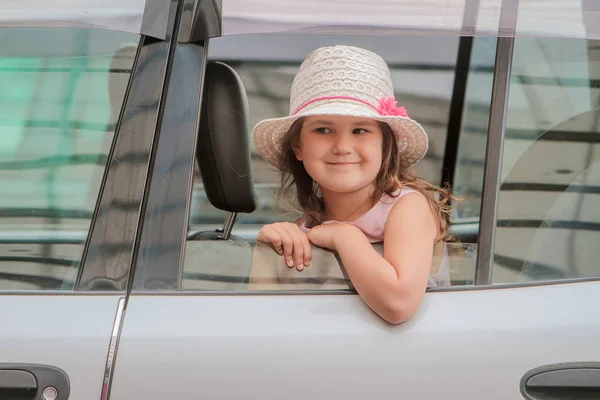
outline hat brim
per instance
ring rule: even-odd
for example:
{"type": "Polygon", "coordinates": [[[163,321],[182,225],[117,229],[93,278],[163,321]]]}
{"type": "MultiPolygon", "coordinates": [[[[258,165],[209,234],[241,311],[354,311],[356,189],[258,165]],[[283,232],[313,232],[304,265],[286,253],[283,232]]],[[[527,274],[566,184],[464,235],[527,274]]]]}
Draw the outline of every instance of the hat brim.
{"type": "Polygon", "coordinates": [[[293,123],[300,118],[310,116],[322,115],[359,117],[372,119],[386,123],[395,134],[399,149],[400,161],[403,167],[409,167],[424,157],[428,148],[428,137],[421,125],[409,117],[395,116],[383,116],[359,106],[354,110],[348,110],[349,104],[344,104],[344,110],[338,110],[328,105],[315,107],[309,111],[286,117],[262,120],[254,127],[252,136],[256,148],[262,157],[270,164],[281,169],[280,161],[282,157],[282,140],[293,123]]]}

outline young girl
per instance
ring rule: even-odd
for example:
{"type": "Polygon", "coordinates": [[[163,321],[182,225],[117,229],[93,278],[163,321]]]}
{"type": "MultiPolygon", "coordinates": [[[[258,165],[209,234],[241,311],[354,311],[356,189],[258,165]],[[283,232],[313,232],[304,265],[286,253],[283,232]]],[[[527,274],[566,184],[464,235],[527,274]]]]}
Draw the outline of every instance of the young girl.
{"type": "Polygon", "coordinates": [[[427,135],[420,125],[409,117],[405,109],[396,105],[390,73],[385,61],[375,53],[359,48],[339,45],[320,48],[309,54],[302,64],[292,84],[290,103],[291,116],[261,121],[255,126],[253,134],[256,147],[265,160],[282,171],[281,198],[294,198],[303,216],[294,223],[277,223],[265,225],[258,234],[257,241],[271,245],[276,252],[284,256],[287,266],[301,271],[311,265],[311,244],[337,252],[354,287],[369,307],[390,323],[400,323],[410,318],[417,310],[428,286],[448,285],[448,265],[445,257],[436,276],[430,277],[434,247],[448,239],[449,195],[447,189],[439,189],[412,175],[407,168],[423,157],[428,147],[427,135]],[[383,255],[379,254],[370,244],[383,241],[383,255]]]}

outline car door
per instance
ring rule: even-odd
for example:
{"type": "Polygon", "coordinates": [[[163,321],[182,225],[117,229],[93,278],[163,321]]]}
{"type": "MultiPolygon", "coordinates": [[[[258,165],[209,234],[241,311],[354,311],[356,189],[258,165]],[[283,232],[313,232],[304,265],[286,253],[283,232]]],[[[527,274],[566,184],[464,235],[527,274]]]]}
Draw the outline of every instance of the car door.
{"type": "Polygon", "coordinates": [[[134,243],[169,52],[169,41],[141,34],[145,3],[124,1],[110,9],[93,2],[43,2],[25,1],[0,5],[0,202],[0,399],[105,399],[124,305],[134,243]]]}
{"type": "MultiPolygon", "coordinates": [[[[488,22],[490,9],[478,10],[445,8],[390,9],[383,15],[401,18],[397,26],[372,21],[384,17],[356,4],[314,4],[321,12],[316,21],[310,7],[299,9],[290,2],[224,2],[222,32],[240,36],[178,41],[168,87],[132,286],[119,343],[110,399],[150,398],[357,398],[564,399],[598,397],[600,315],[592,307],[600,300],[599,237],[599,167],[596,54],[600,35],[581,37],[562,25],[566,38],[538,38],[525,35],[547,24],[556,14],[531,13],[531,3],[518,22],[525,32],[521,37],[505,7],[497,11],[503,37],[473,37],[466,52],[457,34],[472,32],[476,24],[488,22]],[[294,216],[277,214],[271,199],[277,175],[251,156],[258,210],[248,215],[213,208],[203,193],[204,183],[195,159],[204,155],[202,147],[196,149],[202,82],[207,61],[223,61],[234,67],[249,94],[250,122],[286,113],[286,92],[300,60],[313,47],[341,42],[376,49],[389,62],[399,99],[430,133],[431,152],[418,171],[433,181],[441,179],[444,159],[453,158],[454,173],[444,176],[454,184],[456,195],[471,196],[455,206],[453,230],[464,241],[451,247],[452,287],[429,289],[418,313],[404,325],[389,325],[368,309],[338,269],[315,267],[256,290],[248,281],[255,262],[254,238],[263,223],[294,216]],[[446,36],[408,36],[405,29],[421,32],[417,13],[424,10],[431,16],[444,16],[444,24],[433,26],[446,36]],[[211,231],[237,219],[232,240],[194,240],[199,232],[211,231]],[[466,74],[457,88],[461,49],[470,57],[466,74]],[[364,27],[389,36],[358,36],[364,27]]],[[[511,1],[508,10],[521,11],[511,1]]],[[[395,7],[382,1],[379,7],[395,7]]]]}

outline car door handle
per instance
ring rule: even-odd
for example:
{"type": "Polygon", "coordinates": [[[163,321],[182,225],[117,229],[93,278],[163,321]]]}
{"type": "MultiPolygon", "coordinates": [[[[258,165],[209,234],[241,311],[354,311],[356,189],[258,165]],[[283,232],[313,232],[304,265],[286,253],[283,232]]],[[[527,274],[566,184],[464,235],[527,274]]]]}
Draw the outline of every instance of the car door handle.
{"type": "Polygon", "coordinates": [[[560,364],[550,365],[534,369],[528,372],[521,381],[521,392],[524,397],[529,400],[561,400],[566,399],[571,400],[600,399],[600,363],[564,363],[560,364]]]}
{"type": "Polygon", "coordinates": [[[28,364],[0,364],[0,399],[5,400],[68,400],[70,393],[70,387],[69,380],[65,372],[58,368],[46,365],[28,364]]]}

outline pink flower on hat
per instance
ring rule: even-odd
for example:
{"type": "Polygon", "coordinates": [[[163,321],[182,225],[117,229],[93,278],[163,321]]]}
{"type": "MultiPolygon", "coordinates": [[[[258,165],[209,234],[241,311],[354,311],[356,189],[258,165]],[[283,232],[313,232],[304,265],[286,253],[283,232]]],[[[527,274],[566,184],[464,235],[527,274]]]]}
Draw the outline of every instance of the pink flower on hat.
{"type": "Polygon", "coordinates": [[[391,97],[385,97],[379,100],[379,105],[376,110],[383,116],[395,116],[408,117],[407,111],[405,107],[398,107],[395,98],[391,97]]]}

